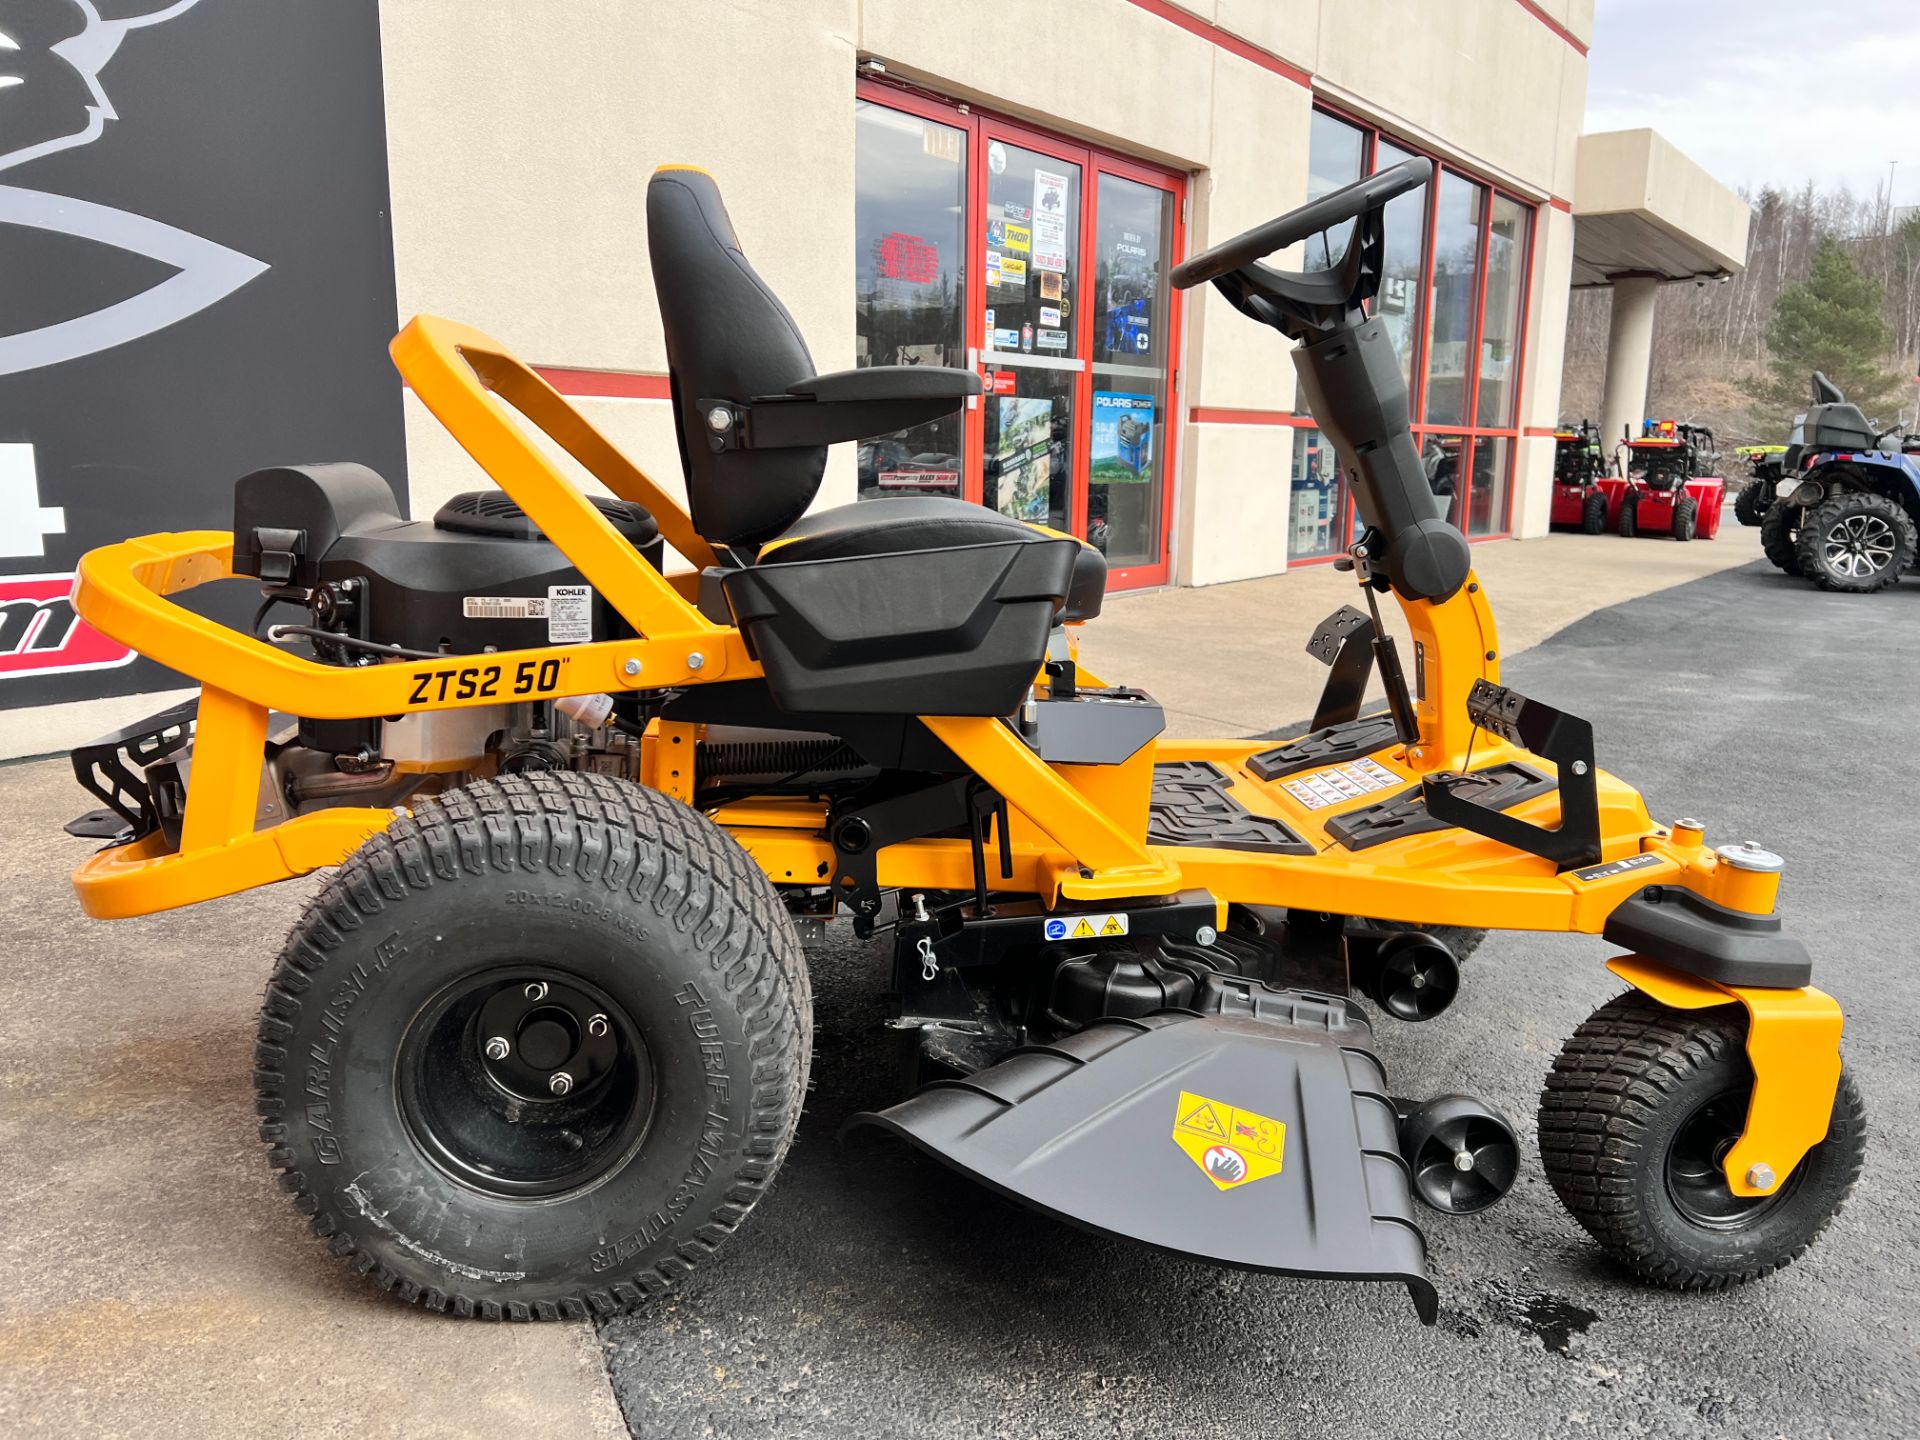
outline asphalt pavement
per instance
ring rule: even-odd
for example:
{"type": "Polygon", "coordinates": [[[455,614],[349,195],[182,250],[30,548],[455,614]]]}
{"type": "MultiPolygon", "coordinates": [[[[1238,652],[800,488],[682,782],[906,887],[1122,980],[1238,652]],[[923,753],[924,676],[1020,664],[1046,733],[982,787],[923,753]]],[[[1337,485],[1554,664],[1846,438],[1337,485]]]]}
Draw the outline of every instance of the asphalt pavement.
{"type": "Polygon", "coordinates": [[[1507,683],[1594,721],[1601,763],[1643,788],[1656,815],[1704,818],[1712,843],[1755,838],[1788,858],[1782,906],[1816,954],[1816,981],[1847,1008],[1846,1055],[1866,1094],[1870,1147],[1865,1177],[1845,1211],[1810,1255],[1770,1279],[1714,1298],[1649,1290],[1607,1262],[1552,1197],[1533,1150],[1537,1096],[1557,1046],[1587,1013],[1622,987],[1600,965],[1611,949],[1595,938],[1494,934],[1472,957],[1459,1003],[1422,1027],[1381,1022],[1378,1047],[1400,1094],[1468,1090],[1515,1120],[1527,1149],[1522,1178],[1505,1203],[1475,1218],[1424,1217],[1442,1320],[1423,1329],[1399,1286],[1305,1282],[1189,1264],[1033,1215],[898,1145],[836,1141],[849,1114],[892,1096],[892,1056],[879,1028],[886,948],[837,939],[814,951],[817,1049],[809,1108],[780,1183],[721,1257],[663,1305],[600,1327],[613,1388],[632,1432],[642,1436],[1408,1436],[1887,1436],[1920,1432],[1920,1225],[1903,1176],[1920,1147],[1919,1047],[1907,1008],[1919,901],[1912,810],[1920,769],[1906,726],[1920,704],[1920,583],[1872,597],[1829,597],[1753,564],[1592,613],[1507,664],[1507,683]]]}

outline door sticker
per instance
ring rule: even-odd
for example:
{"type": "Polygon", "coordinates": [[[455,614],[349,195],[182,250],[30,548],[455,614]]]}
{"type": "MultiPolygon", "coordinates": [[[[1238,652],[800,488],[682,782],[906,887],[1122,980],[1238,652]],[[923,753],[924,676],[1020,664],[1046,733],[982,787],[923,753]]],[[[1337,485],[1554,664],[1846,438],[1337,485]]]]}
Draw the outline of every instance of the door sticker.
{"type": "Polygon", "coordinates": [[[1286,1126],[1282,1121],[1190,1092],[1179,1092],[1171,1138],[1219,1190],[1228,1190],[1281,1172],[1283,1166],[1286,1126]]]}

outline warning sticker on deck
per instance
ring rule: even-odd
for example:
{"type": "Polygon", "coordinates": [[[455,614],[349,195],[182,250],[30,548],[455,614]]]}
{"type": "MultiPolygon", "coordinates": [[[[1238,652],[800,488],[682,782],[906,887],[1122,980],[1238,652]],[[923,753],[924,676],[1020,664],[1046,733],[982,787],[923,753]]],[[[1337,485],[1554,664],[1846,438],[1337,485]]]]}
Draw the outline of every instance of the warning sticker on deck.
{"type": "Polygon", "coordinates": [[[1309,809],[1318,810],[1365,795],[1405,784],[1403,779],[1369,757],[1283,780],[1283,787],[1309,809]]]}
{"type": "Polygon", "coordinates": [[[1045,923],[1044,933],[1047,940],[1112,938],[1128,934],[1128,916],[1124,913],[1113,913],[1048,918],[1045,923]]]}
{"type": "Polygon", "coordinates": [[[1282,1171],[1286,1124],[1263,1115],[1184,1090],[1178,1096],[1171,1137],[1219,1190],[1228,1190],[1282,1171]]]}

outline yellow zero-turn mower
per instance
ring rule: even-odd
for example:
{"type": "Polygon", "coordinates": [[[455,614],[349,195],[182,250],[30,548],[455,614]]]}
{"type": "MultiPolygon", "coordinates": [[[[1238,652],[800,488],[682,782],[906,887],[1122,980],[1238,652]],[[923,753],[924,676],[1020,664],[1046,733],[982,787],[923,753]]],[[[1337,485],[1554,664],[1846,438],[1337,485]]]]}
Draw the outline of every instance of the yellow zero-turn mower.
{"type": "Polygon", "coordinates": [[[74,599],[91,625],[201,682],[199,699],[74,753],[79,778],[105,805],[72,828],[110,841],[74,877],[87,912],[117,918],[186,905],[330,867],[267,986],[255,1060],[261,1132],[281,1184],[333,1252],[402,1299],[483,1317],[583,1316],[637,1304],[709,1257],[765,1192],[791,1141],[806,1089],[812,1013],[802,937],[832,916],[893,939],[897,1030],[917,1089],[851,1123],[895,1133],[964,1175],[1049,1214],[1197,1259],[1284,1274],[1402,1281],[1429,1323],[1437,1310],[1414,1202],[1457,1215],[1498,1200],[1522,1163],[1510,1122],[1472,1097],[1397,1098],[1356,992],[1391,1022],[1431,1019],[1455,993],[1459,970],[1435,929],[1478,927],[1604,933],[1629,991],[1599,1007],[1555,1061],[1538,1113],[1542,1161],[1556,1193],[1603,1247],[1651,1282],[1707,1290],[1760,1276],[1800,1255],[1839,1208],[1862,1166],[1863,1109],[1838,1053],[1843,1017],[1774,913],[1781,860],[1751,844],[1708,846],[1697,822],[1655,823],[1635,790],[1596,767],[1590,724],[1502,686],[1492,608],[1423,474],[1387,329],[1364,309],[1380,278],[1384,205],[1431,174],[1413,159],[1188,259],[1174,284],[1212,282],[1239,311],[1290,336],[1304,396],[1352,479],[1365,531],[1349,552],[1359,594],[1311,637],[1330,670],[1312,731],[1295,740],[1163,741],[1159,705],[1076,664],[1075,628],[1101,609],[1105,562],[1087,544],[954,499],[901,496],[810,513],[829,447],[953,412],[981,388],[972,371],[886,366],[818,376],[789,314],[745,259],[711,177],[687,166],[656,173],[646,205],[689,503],[684,509],[494,340],[444,319],[415,318],[391,347],[410,387],[502,489],[457,496],[430,520],[402,521],[383,480],[355,464],[283,466],[238,481],[234,531],[147,535],[87,554],[74,599]],[[181,591],[246,575],[290,621],[243,634],[177,606],[181,591]],[[1283,274],[1260,257],[1353,219],[1356,237],[1336,270],[1283,274]],[[619,497],[587,500],[507,407],[619,497]],[[1377,618],[1383,595],[1402,605],[1414,643],[1403,658],[1377,618]],[[1360,713],[1376,668],[1388,708],[1360,713]],[[665,574],[663,542],[694,568],[665,574]]]}

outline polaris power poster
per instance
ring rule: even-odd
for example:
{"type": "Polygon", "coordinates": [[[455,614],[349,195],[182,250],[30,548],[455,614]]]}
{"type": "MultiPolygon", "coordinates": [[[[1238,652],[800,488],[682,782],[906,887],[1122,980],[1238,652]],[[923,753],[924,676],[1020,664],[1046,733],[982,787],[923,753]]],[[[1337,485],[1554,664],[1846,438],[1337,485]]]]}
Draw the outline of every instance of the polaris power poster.
{"type": "Polygon", "coordinates": [[[1144,483],[1151,478],[1155,401],[1152,395],[1120,392],[1096,391],[1093,398],[1090,447],[1092,484],[1144,483]]]}

